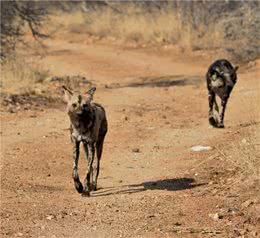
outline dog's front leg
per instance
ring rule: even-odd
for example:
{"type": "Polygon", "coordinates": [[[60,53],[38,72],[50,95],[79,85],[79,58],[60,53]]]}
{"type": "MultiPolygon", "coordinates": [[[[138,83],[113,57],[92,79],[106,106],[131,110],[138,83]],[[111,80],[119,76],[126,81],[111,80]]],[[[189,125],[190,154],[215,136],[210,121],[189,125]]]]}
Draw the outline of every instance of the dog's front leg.
{"type": "Polygon", "coordinates": [[[216,123],[213,110],[213,106],[215,102],[216,99],[215,98],[216,96],[214,92],[210,90],[208,92],[209,109],[208,117],[209,123],[210,125],[215,126],[216,126],[216,123]]]}
{"type": "Polygon", "coordinates": [[[88,162],[86,176],[84,182],[84,186],[82,195],[84,196],[88,196],[90,195],[91,187],[92,185],[90,181],[91,181],[92,172],[93,168],[93,164],[95,153],[94,144],[92,143],[85,143],[84,141],[84,149],[86,154],[87,164],[88,162]]]}
{"type": "Polygon", "coordinates": [[[80,150],[79,152],[80,143],[74,139],[73,140],[73,169],[72,176],[74,181],[74,185],[76,189],[79,193],[82,193],[83,189],[83,187],[80,181],[78,173],[78,162],[79,156],[80,150]]]}

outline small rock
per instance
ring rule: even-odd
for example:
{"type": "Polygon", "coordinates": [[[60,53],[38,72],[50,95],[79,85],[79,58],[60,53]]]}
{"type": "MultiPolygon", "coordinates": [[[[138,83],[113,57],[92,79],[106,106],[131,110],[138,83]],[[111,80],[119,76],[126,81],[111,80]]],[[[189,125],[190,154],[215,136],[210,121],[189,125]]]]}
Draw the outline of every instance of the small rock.
{"type": "Polygon", "coordinates": [[[68,215],[67,211],[63,211],[61,212],[63,217],[67,215],[68,215]]]}
{"type": "Polygon", "coordinates": [[[45,218],[48,220],[51,220],[55,217],[53,215],[49,215],[45,218]]]}
{"type": "Polygon", "coordinates": [[[222,215],[218,213],[213,213],[215,214],[209,214],[209,217],[213,219],[214,221],[218,221],[218,220],[223,218],[223,215],[222,215]]]}
{"type": "Polygon", "coordinates": [[[254,202],[254,201],[250,199],[246,201],[241,204],[242,208],[246,208],[255,203],[254,202]]]}
{"type": "Polygon", "coordinates": [[[55,77],[52,77],[50,76],[46,78],[45,79],[46,82],[50,82],[55,81],[55,77]]]}
{"type": "Polygon", "coordinates": [[[227,212],[232,214],[233,215],[239,212],[240,211],[236,208],[228,208],[227,212]]]}
{"type": "Polygon", "coordinates": [[[140,153],[140,149],[138,148],[134,148],[133,147],[132,152],[136,153],[140,153]]]}
{"type": "Polygon", "coordinates": [[[254,67],[258,64],[257,63],[256,61],[250,61],[248,64],[248,66],[249,68],[254,67]]]}
{"type": "Polygon", "coordinates": [[[16,110],[14,108],[10,107],[6,110],[8,110],[8,112],[12,113],[16,113],[16,110]]]}
{"type": "Polygon", "coordinates": [[[253,237],[257,237],[258,236],[258,232],[257,231],[253,231],[250,233],[252,236],[253,237]]]}
{"type": "Polygon", "coordinates": [[[36,94],[42,94],[44,92],[39,88],[35,88],[34,90],[36,94]]]}
{"type": "Polygon", "coordinates": [[[177,226],[181,226],[181,223],[179,222],[175,222],[174,225],[177,226]]]}
{"type": "Polygon", "coordinates": [[[195,146],[191,147],[191,150],[196,152],[201,151],[210,150],[213,148],[209,146],[205,146],[197,145],[199,146],[195,146]]]}
{"type": "Polygon", "coordinates": [[[19,232],[18,231],[17,236],[22,237],[23,235],[23,233],[19,232]]]}

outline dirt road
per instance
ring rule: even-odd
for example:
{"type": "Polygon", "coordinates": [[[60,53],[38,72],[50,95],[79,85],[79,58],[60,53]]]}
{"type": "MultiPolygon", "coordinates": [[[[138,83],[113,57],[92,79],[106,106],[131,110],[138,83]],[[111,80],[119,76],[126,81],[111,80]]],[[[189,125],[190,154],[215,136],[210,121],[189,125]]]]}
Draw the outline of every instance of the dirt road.
{"type": "MultiPolygon", "coordinates": [[[[98,86],[94,100],[104,105],[107,111],[109,130],[105,143],[98,186],[99,190],[89,198],[84,198],[75,192],[71,176],[72,168],[72,147],[69,137],[69,123],[64,106],[33,111],[29,110],[12,114],[1,111],[1,229],[2,237],[232,237],[239,237],[247,228],[245,235],[256,235],[256,225],[253,221],[246,226],[244,222],[248,217],[238,212],[231,213],[226,210],[233,209],[241,201],[233,188],[234,180],[228,180],[232,173],[232,165],[222,161],[217,149],[228,143],[242,140],[247,133],[249,124],[258,127],[259,119],[259,81],[259,62],[252,68],[242,67],[239,72],[239,78],[228,105],[225,121],[226,129],[213,129],[208,127],[207,116],[207,94],[204,78],[208,63],[201,60],[197,62],[179,61],[177,56],[162,54],[156,51],[134,50],[98,45],[90,45],[60,41],[50,41],[48,53],[42,62],[54,76],[75,75],[82,75],[98,86]],[[211,146],[212,150],[200,152],[192,152],[190,148],[195,145],[211,146]],[[210,214],[224,213],[214,220],[210,214]],[[137,147],[139,152],[134,152],[137,147]]],[[[86,161],[82,152],[79,165],[81,178],[85,175],[86,161]]]]}

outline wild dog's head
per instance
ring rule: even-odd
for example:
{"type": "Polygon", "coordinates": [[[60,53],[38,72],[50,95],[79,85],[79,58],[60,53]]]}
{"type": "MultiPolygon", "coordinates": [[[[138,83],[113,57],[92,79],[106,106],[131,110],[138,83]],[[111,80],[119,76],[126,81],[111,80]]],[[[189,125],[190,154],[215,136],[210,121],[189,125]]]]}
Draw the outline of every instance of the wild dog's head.
{"type": "Polygon", "coordinates": [[[82,115],[86,114],[91,113],[92,109],[91,108],[91,102],[93,98],[94,92],[95,94],[96,89],[97,88],[93,87],[84,94],[79,94],[81,93],[71,91],[71,90],[64,86],[62,86],[62,90],[64,95],[64,99],[67,104],[67,111],[69,115],[82,115]]]}
{"type": "Polygon", "coordinates": [[[239,67],[237,66],[233,67],[235,68],[221,67],[217,67],[213,70],[211,72],[211,83],[213,87],[221,87],[225,85],[233,87],[237,80],[237,76],[236,71],[237,71],[239,67]]]}

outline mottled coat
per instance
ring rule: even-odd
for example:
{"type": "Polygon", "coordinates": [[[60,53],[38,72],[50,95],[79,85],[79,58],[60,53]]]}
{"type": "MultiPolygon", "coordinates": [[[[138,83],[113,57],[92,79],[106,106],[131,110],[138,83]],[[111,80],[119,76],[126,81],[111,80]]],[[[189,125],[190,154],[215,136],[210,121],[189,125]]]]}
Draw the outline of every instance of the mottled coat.
{"type": "Polygon", "coordinates": [[[94,91],[95,93],[96,88],[91,88],[87,93],[83,95],[78,93],[73,92],[64,86],[63,87],[64,98],[67,103],[67,112],[69,116],[71,124],[70,127],[71,135],[71,139],[74,145],[73,152],[73,177],[76,190],[84,196],[89,196],[91,190],[97,190],[97,181],[99,173],[100,165],[100,161],[102,153],[104,139],[107,132],[107,123],[106,114],[104,108],[99,104],[92,102],[94,91]],[[86,177],[83,184],[80,181],[78,173],[78,163],[81,141],[85,151],[88,164],[87,169],[86,177]],[[93,169],[93,164],[95,157],[97,161],[97,165],[94,172],[93,169]]]}
{"type": "Polygon", "coordinates": [[[239,66],[233,67],[230,62],[224,59],[216,61],[210,66],[206,75],[208,93],[209,107],[209,123],[213,126],[220,128],[224,128],[224,116],[227,103],[232,90],[237,80],[237,76],[236,72],[239,66]],[[217,104],[216,99],[216,95],[220,97],[221,101],[220,110],[217,104]],[[215,105],[215,109],[218,114],[216,118],[213,109],[214,104],[215,105]]]}

